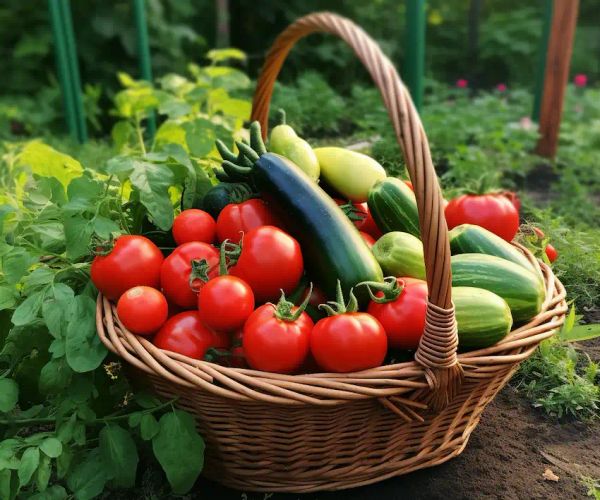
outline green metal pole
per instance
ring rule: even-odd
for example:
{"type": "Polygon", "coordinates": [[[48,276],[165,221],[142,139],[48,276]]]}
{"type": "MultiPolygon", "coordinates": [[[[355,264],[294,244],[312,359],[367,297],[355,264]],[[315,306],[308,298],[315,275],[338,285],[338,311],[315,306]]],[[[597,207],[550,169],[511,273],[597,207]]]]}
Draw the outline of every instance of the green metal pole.
{"type": "Polygon", "coordinates": [[[81,80],[79,70],[71,10],[69,0],[61,0],[59,2],[66,44],[67,55],[67,59],[69,66],[73,101],[78,132],[78,139],[81,144],[87,141],[87,128],[81,88],[81,80]]]}
{"type": "Polygon", "coordinates": [[[421,109],[423,100],[424,84],[425,40],[426,16],[425,0],[407,0],[406,19],[406,46],[407,54],[406,61],[405,80],[410,91],[412,98],[417,110],[421,109]]]}
{"type": "MultiPolygon", "coordinates": [[[[145,6],[145,0],[133,0],[133,6],[134,18],[137,36],[137,48],[141,77],[147,81],[152,82],[152,72],[147,25],[145,6]]],[[[147,132],[150,138],[154,136],[156,129],[156,123],[154,113],[150,113],[147,122],[147,132]]]]}
{"type": "Polygon", "coordinates": [[[545,76],[548,44],[553,16],[553,0],[544,0],[544,13],[543,26],[539,50],[537,70],[535,86],[534,101],[532,113],[532,117],[533,121],[539,121],[541,103],[543,95],[545,76]]]}
{"type": "Polygon", "coordinates": [[[78,129],[72,94],[70,73],[69,68],[66,44],[63,27],[60,5],[60,0],[48,0],[50,18],[54,41],[54,49],[55,53],[58,77],[60,83],[63,101],[64,113],[68,131],[73,137],[78,138],[78,129]]]}

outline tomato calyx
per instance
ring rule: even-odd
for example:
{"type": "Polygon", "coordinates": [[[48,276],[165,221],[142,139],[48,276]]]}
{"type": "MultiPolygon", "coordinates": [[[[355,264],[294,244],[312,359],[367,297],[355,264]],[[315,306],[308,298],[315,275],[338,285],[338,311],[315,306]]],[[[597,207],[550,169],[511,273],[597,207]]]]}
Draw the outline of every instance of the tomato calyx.
{"type": "Polygon", "coordinates": [[[220,274],[223,275],[228,274],[227,268],[236,264],[239,259],[241,255],[243,242],[243,237],[239,243],[235,243],[227,239],[222,242],[220,249],[220,268],[219,266],[220,274]]]}
{"type": "Polygon", "coordinates": [[[295,304],[292,302],[287,300],[284,291],[282,290],[281,296],[277,304],[273,304],[274,308],[274,315],[279,319],[286,322],[295,322],[305,310],[309,303],[313,288],[313,284],[310,283],[309,291],[302,303],[293,311],[295,304]]]}
{"type": "Polygon", "coordinates": [[[366,219],[367,215],[364,211],[354,205],[352,201],[348,201],[344,204],[338,206],[350,220],[354,222],[356,221],[358,222],[366,219]]]}
{"type": "Polygon", "coordinates": [[[337,280],[336,291],[336,301],[329,301],[325,304],[320,304],[319,308],[325,311],[328,316],[332,316],[356,312],[358,311],[358,302],[351,287],[349,294],[349,299],[347,304],[345,303],[340,280],[337,280]]]}
{"type": "Polygon", "coordinates": [[[108,239],[101,238],[95,234],[93,236],[90,243],[91,251],[92,256],[104,256],[109,255],[112,251],[114,247],[116,239],[118,235],[114,233],[111,233],[108,239]]]}
{"type": "Polygon", "coordinates": [[[395,301],[402,293],[404,289],[404,282],[400,281],[395,277],[391,276],[384,278],[384,284],[370,281],[361,282],[356,286],[366,286],[368,292],[372,301],[379,304],[383,304],[395,301]],[[383,296],[378,296],[372,291],[381,292],[383,296]]]}
{"type": "Polygon", "coordinates": [[[203,359],[205,361],[211,362],[215,362],[220,361],[229,357],[232,357],[232,354],[228,350],[220,348],[210,347],[206,352],[203,359]]]}
{"type": "Polygon", "coordinates": [[[190,261],[191,265],[191,271],[189,277],[189,286],[194,292],[198,292],[200,287],[197,284],[198,279],[205,284],[209,279],[208,274],[210,270],[210,267],[206,259],[193,259],[190,261]]]}

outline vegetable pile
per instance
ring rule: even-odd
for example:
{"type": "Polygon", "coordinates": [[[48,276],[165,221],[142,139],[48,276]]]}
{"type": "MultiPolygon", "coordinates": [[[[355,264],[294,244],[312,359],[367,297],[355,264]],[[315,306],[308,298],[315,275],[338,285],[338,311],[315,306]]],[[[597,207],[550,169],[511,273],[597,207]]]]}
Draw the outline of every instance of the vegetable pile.
{"type": "MultiPolygon", "coordinates": [[[[382,166],[367,155],[337,147],[313,148],[285,123],[285,113],[279,111],[279,122],[265,146],[258,121],[250,124],[249,141],[236,141],[234,151],[218,139],[215,144],[223,160],[215,175],[218,180],[193,207],[182,210],[175,218],[171,229],[175,247],[161,249],[145,236],[125,235],[99,247],[91,267],[91,279],[100,292],[117,304],[118,321],[133,334],[148,336],[160,348],[197,359],[276,373],[297,373],[319,371],[345,373],[374,368],[416,349],[423,334],[428,293],[416,201],[411,182],[387,176],[382,166]]],[[[523,254],[510,243],[519,231],[519,212],[516,203],[500,192],[481,195],[466,194],[449,201],[445,209],[452,252],[453,300],[456,310],[460,350],[480,349],[495,344],[509,333],[513,325],[526,323],[540,311],[545,294],[542,276],[523,254]]]]}

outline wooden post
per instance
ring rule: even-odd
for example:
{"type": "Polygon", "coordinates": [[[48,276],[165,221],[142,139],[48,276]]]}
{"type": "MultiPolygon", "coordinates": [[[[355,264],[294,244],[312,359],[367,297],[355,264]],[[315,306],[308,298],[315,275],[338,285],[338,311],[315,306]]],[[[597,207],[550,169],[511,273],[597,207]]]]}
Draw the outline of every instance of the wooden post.
{"type": "Polygon", "coordinates": [[[406,23],[406,63],[405,80],[416,108],[420,110],[422,106],[423,95],[423,91],[425,51],[425,31],[426,23],[425,0],[407,0],[406,23]]]}
{"type": "Polygon", "coordinates": [[[570,62],[577,19],[579,0],[554,0],[551,30],[546,61],[544,90],[541,103],[539,132],[541,136],[536,147],[536,152],[542,156],[552,157],[556,154],[564,94],[568,78],[570,62]]]}

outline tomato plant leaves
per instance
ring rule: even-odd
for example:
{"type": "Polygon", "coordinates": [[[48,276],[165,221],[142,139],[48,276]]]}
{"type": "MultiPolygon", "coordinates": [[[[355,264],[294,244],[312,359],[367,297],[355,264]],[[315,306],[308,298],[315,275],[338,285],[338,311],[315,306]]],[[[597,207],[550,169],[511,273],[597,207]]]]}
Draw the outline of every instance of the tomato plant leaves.
{"type": "Polygon", "coordinates": [[[38,291],[26,298],[17,308],[14,312],[11,321],[16,326],[20,326],[28,324],[32,322],[37,318],[43,302],[44,296],[44,291],[38,291]]]}
{"type": "Polygon", "coordinates": [[[36,447],[30,447],[25,450],[21,457],[18,472],[19,481],[21,486],[27,485],[31,479],[31,478],[38,467],[40,459],[39,449],[36,447]]]}
{"type": "Polygon", "coordinates": [[[204,462],[204,442],[196,431],[194,418],[188,413],[180,410],[176,410],[162,416],[159,422],[159,431],[152,441],[153,452],[161,465],[173,490],[177,494],[183,494],[191,488],[202,470],[204,462]],[[182,452],[185,448],[186,459],[182,461],[182,452]]]}
{"type": "Polygon", "coordinates": [[[16,284],[33,264],[37,261],[37,257],[29,252],[28,250],[22,247],[13,247],[2,259],[2,270],[7,283],[12,284],[16,284]]]}
{"type": "Polygon", "coordinates": [[[42,394],[55,394],[66,388],[69,384],[73,373],[67,364],[63,356],[62,358],[49,360],[41,369],[38,382],[39,389],[42,394]]]}
{"type": "Polygon", "coordinates": [[[149,441],[158,433],[159,429],[159,425],[155,417],[150,413],[146,413],[141,417],[140,424],[140,434],[143,440],[149,441]]]}
{"type": "Polygon", "coordinates": [[[40,446],[40,450],[47,456],[51,458],[57,458],[62,452],[62,444],[57,438],[53,437],[49,437],[43,440],[40,446]]]}
{"type": "Polygon", "coordinates": [[[93,233],[93,226],[89,220],[81,216],[66,217],[64,221],[64,229],[65,235],[67,256],[72,260],[76,260],[90,253],[90,240],[93,233]]]}
{"type": "Polygon", "coordinates": [[[96,333],[95,318],[95,302],[89,297],[80,295],[75,297],[71,303],[70,308],[70,318],[72,318],[67,327],[66,332],[66,342],[65,346],[66,358],[69,365],[75,372],[81,373],[91,371],[98,367],[107,354],[107,350],[101,342],[96,333]]]}
{"type": "Polygon", "coordinates": [[[91,500],[102,492],[103,488],[109,477],[106,465],[98,447],[88,453],[81,462],[77,463],[67,479],[67,484],[70,490],[73,491],[77,500],[91,500]]]}
{"type": "Polygon", "coordinates": [[[104,461],[110,472],[112,480],[116,486],[125,487],[132,487],[135,482],[138,460],[138,456],[135,444],[131,436],[126,430],[119,426],[114,424],[109,424],[101,430],[99,436],[100,442],[99,449],[104,461]]]}
{"type": "Polygon", "coordinates": [[[14,408],[17,402],[18,398],[19,390],[17,382],[12,379],[6,378],[0,378],[0,412],[8,413],[14,408]]]}
{"type": "Polygon", "coordinates": [[[130,180],[133,186],[139,190],[141,203],[146,207],[150,216],[156,225],[163,230],[167,230],[171,228],[173,222],[174,214],[173,206],[169,196],[169,188],[173,182],[173,174],[171,170],[164,166],[142,161],[136,161],[134,169],[130,176],[130,180]]]}

